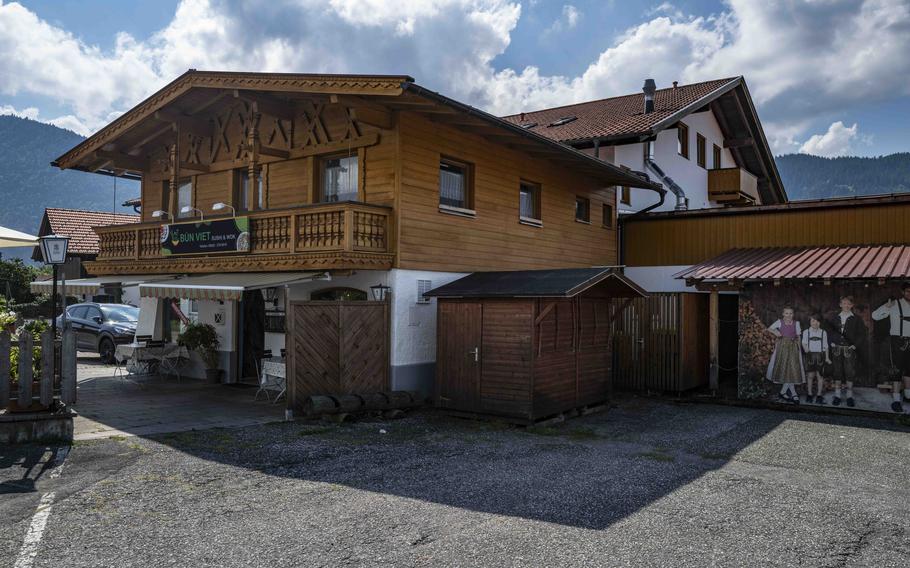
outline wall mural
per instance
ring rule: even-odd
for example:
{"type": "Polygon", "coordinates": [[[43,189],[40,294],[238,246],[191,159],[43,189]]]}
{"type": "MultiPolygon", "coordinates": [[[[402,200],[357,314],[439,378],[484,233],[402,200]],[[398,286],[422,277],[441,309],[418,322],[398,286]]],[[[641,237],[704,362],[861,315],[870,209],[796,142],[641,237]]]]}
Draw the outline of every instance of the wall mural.
{"type": "Polygon", "coordinates": [[[838,283],[830,285],[786,284],[747,285],[739,297],[739,397],[797,404],[823,405],[895,413],[910,413],[910,284],[838,283]]]}

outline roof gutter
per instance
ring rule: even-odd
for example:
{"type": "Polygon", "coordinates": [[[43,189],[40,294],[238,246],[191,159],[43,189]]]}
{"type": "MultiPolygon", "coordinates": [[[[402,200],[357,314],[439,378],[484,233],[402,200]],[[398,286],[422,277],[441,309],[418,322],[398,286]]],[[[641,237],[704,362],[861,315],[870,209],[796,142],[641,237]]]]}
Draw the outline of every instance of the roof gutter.
{"type": "Polygon", "coordinates": [[[569,154],[598,168],[608,170],[620,179],[625,179],[625,181],[619,181],[615,184],[657,191],[662,191],[658,186],[639,176],[631,174],[608,162],[578,151],[572,147],[535,133],[471,106],[449,98],[411,82],[403,82],[400,87],[405,91],[410,91],[420,96],[455,109],[495,125],[517,135],[534,141],[555,150],[569,154]]]}

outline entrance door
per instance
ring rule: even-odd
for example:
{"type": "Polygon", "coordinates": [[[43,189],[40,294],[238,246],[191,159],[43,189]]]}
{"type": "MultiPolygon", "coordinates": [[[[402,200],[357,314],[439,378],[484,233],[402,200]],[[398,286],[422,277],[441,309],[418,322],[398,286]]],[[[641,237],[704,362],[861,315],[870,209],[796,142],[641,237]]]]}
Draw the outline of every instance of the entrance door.
{"type": "Polygon", "coordinates": [[[439,302],[438,306],[440,322],[439,327],[439,340],[437,346],[437,402],[439,406],[453,409],[476,410],[479,400],[479,390],[481,369],[482,311],[482,304],[478,302],[439,302]]]}
{"type": "Polygon", "coordinates": [[[653,294],[648,297],[628,300],[618,299],[613,300],[615,310],[620,310],[614,317],[614,352],[615,388],[621,390],[644,391],[679,391],[680,346],[679,323],[679,294],[653,294]]]}

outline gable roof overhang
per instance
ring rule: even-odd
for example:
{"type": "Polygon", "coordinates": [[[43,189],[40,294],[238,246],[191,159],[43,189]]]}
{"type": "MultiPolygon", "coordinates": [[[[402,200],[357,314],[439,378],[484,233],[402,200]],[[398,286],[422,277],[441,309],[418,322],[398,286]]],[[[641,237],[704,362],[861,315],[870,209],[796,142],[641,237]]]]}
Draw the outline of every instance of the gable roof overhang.
{"type": "Polygon", "coordinates": [[[589,268],[574,268],[508,271],[475,272],[449,283],[429,291],[426,296],[441,298],[572,298],[598,285],[605,285],[614,297],[647,297],[647,293],[639,286],[620,271],[619,267],[591,267],[589,268]]]}
{"type": "Polygon", "coordinates": [[[658,184],[581,152],[570,146],[526,130],[500,118],[417,85],[411,77],[404,75],[332,75],[220,72],[190,70],[55,160],[52,165],[64,169],[75,169],[105,174],[137,177],[143,171],[142,148],[173,131],[173,117],[198,130],[208,129],[214,134],[213,127],[202,119],[223,97],[262,99],[274,109],[292,104],[288,97],[333,95],[351,97],[368,106],[378,104],[387,109],[418,113],[433,121],[458,128],[519,151],[571,167],[605,185],[622,185],[664,191],[658,184]]]}

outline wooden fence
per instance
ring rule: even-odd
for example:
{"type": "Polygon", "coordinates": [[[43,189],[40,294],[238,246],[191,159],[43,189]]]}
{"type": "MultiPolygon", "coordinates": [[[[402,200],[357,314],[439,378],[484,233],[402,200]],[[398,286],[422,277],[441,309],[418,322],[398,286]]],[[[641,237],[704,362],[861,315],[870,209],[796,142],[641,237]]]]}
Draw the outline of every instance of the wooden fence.
{"type": "Polygon", "coordinates": [[[58,377],[54,373],[54,338],[51,330],[44,331],[37,339],[41,349],[40,369],[36,372],[33,366],[33,355],[35,346],[35,338],[28,332],[19,333],[18,340],[14,342],[8,332],[0,332],[0,409],[5,408],[20,411],[49,409],[56,399],[68,405],[76,402],[76,349],[75,332],[69,328],[63,334],[58,346],[59,356],[58,377]],[[18,378],[13,380],[11,355],[13,346],[18,346],[18,378]]]}

